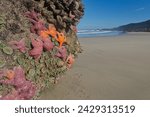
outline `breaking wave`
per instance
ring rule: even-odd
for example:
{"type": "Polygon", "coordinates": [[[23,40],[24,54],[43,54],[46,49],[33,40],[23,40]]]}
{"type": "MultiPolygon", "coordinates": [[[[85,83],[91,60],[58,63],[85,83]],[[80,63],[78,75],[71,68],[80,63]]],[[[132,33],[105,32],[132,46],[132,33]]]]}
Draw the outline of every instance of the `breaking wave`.
{"type": "Polygon", "coordinates": [[[119,35],[123,33],[122,31],[116,31],[106,30],[108,31],[104,30],[106,31],[102,30],[79,30],[77,33],[78,37],[93,37],[106,36],[112,36],[119,35]]]}

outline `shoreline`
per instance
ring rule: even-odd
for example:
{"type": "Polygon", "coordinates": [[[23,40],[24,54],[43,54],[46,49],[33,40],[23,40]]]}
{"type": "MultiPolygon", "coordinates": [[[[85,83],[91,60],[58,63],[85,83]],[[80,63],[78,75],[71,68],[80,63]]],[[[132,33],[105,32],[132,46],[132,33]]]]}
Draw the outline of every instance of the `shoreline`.
{"type": "Polygon", "coordinates": [[[92,39],[90,38],[94,39],[97,38],[95,39],[100,38],[104,38],[102,37],[106,38],[104,37],[108,38],[106,37],[112,37],[110,38],[115,37],[121,36],[132,35],[136,35],[134,36],[141,35],[139,36],[144,35],[149,35],[150,33],[150,32],[123,32],[120,34],[114,35],[100,36],[86,37],[77,37],[80,39],[90,39],[88,38],[92,39]]]}
{"type": "Polygon", "coordinates": [[[109,32],[104,31],[94,32],[88,31],[90,32],[87,32],[83,33],[85,32],[79,33],[81,32],[77,33],[79,39],[80,38],[92,38],[105,37],[117,36],[126,34],[126,32],[120,31],[107,31],[109,32]]]}
{"type": "Polygon", "coordinates": [[[150,33],[144,32],[140,33],[136,32],[132,32],[125,35],[108,37],[83,38],[79,38],[79,40],[83,49],[83,53],[81,53],[73,66],[73,69],[67,72],[67,73],[52,90],[48,89],[44,91],[40,99],[80,99],[96,99],[105,100],[109,99],[114,100],[133,100],[150,99],[150,72],[149,74],[150,68],[150,33]]]}

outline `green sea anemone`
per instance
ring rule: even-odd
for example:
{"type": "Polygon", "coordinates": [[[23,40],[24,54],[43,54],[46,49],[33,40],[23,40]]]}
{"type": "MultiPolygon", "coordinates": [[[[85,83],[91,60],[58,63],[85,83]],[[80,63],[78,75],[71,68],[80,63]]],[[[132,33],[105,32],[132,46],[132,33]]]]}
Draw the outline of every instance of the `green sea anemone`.
{"type": "Polygon", "coordinates": [[[8,55],[12,55],[13,53],[13,49],[7,46],[3,48],[3,52],[8,55]]]}
{"type": "Polygon", "coordinates": [[[5,62],[6,62],[4,59],[0,58],[0,68],[1,68],[5,66],[5,62]]]}

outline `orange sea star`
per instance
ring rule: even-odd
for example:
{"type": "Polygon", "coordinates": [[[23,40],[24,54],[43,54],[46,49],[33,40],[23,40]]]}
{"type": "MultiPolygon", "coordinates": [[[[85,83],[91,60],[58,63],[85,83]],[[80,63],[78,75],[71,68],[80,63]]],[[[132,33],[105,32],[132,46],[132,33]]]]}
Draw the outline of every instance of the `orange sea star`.
{"type": "Polygon", "coordinates": [[[74,59],[74,55],[70,54],[67,58],[66,62],[67,60],[67,64],[68,68],[72,68],[71,67],[75,60],[74,59]]]}
{"type": "Polygon", "coordinates": [[[41,31],[40,34],[40,36],[43,38],[48,38],[49,37],[49,33],[48,35],[47,31],[43,30],[45,31],[41,31]]]}
{"type": "Polygon", "coordinates": [[[44,30],[40,32],[40,36],[43,38],[48,38],[49,36],[49,35],[53,37],[54,38],[56,38],[57,32],[57,31],[54,25],[53,24],[49,24],[49,28],[46,30],[44,30]]]}
{"type": "Polygon", "coordinates": [[[15,76],[15,72],[13,70],[3,69],[4,70],[0,71],[0,79],[4,76],[5,77],[9,80],[12,80],[15,76]]]}
{"type": "Polygon", "coordinates": [[[63,44],[66,40],[66,38],[63,33],[61,33],[57,32],[57,38],[56,39],[59,43],[59,47],[62,47],[63,44]]]}
{"type": "Polygon", "coordinates": [[[14,78],[15,76],[15,72],[12,70],[7,70],[6,75],[6,77],[10,80],[14,78]]]}
{"type": "Polygon", "coordinates": [[[52,24],[50,24],[48,30],[45,32],[48,34],[55,38],[56,38],[57,32],[57,31],[54,25],[52,24]]]}

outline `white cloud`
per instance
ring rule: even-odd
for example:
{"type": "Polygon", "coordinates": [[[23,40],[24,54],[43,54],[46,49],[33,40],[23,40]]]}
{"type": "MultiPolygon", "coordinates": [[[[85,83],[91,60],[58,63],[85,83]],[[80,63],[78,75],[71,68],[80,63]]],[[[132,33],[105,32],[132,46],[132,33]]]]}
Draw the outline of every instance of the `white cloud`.
{"type": "Polygon", "coordinates": [[[144,7],[139,7],[141,8],[136,9],[136,11],[141,11],[145,9],[144,7]]]}

